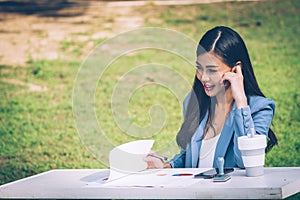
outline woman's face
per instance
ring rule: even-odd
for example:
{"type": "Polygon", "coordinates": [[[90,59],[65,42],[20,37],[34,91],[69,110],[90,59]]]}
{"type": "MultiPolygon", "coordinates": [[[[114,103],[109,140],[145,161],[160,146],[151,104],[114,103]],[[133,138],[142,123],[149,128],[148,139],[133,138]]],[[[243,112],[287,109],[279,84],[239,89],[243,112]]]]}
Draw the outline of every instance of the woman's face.
{"type": "Polygon", "coordinates": [[[211,53],[206,53],[197,57],[196,66],[197,67],[196,74],[197,78],[200,80],[203,85],[205,91],[208,96],[213,97],[225,93],[225,88],[229,87],[229,83],[220,83],[222,76],[227,72],[231,71],[231,69],[229,66],[222,62],[220,58],[211,53]]]}

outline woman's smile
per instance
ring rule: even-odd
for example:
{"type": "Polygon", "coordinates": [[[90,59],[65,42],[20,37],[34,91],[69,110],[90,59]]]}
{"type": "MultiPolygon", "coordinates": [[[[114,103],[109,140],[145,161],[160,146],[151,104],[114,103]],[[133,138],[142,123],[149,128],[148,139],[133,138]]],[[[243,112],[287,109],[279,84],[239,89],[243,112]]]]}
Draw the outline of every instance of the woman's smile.
{"type": "Polygon", "coordinates": [[[213,85],[205,84],[203,85],[205,90],[207,91],[211,91],[215,86],[213,85]]]}

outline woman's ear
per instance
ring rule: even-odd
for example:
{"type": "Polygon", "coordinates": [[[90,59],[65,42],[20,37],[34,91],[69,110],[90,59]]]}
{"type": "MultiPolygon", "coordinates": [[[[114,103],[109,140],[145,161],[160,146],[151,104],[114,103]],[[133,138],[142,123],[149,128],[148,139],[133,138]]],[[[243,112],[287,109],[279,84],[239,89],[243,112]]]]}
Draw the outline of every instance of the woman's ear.
{"type": "Polygon", "coordinates": [[[240,66],[241,69],[242,67],[242,63],[243,62],[240,61],[236,62],[235,67],[240,66]]]}
{"type": "Polygon", "coordinates": [[[235,65],[235,66],[231,68],[232,73],[233,72],[236,72],[238,66],[240,66],[240,68],[242,68],[242,64],[241,61],[238,61],[235,65]]]}

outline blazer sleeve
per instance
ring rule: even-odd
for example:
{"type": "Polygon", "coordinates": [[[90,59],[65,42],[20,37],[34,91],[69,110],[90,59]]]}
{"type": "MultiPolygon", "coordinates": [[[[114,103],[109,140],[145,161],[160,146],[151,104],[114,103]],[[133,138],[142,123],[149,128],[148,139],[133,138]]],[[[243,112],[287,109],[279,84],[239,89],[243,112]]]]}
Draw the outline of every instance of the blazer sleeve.
{"type": "Polygon", "coordinates": [[[238,137],[247,135],[247,133],[251,133],[251,128],[254,128],[257,135],[258,134],[268,136],[268,132],[275,112],[275,104],[273,100],[263,97],[258,96],[254,97],[249,97],[249,105],[245,107],[235,110],[234,123],[234,154],[236,162],[239,167],[244,168],[244,165],[242,159],[240,150],[238,149],[238,145],[237,141],[238,137]]]}
{"type": "MultiPolygon", "coordinates": [[[[171,164],[172,168],[184,168],[185,166],[186,151],[185,150],[181,148],[180,153],[175,155],[173,159],[170,162],[169,160],[169,164],[171,164]]],[[[188,94],[184,100],[183,103],[183,118],[185,118],[186,111],[189,99],[191,95],[191,93],[188,93],[188,94]]]]}
{"type": "Polygon", "coordinates": [[[185,150],[181,148],[181,149],[180,153],[175,155],[173,159],[170,162],[169,160],[169,164],[173,167],[171,168],[184,168],[185,166],[186,151],[185,150]]]}

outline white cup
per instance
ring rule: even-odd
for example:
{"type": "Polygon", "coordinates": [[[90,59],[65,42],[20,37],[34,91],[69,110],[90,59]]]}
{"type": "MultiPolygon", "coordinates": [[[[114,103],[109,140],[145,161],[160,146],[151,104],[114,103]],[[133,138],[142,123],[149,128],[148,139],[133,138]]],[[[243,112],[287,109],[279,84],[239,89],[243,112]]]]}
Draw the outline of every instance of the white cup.
{"type": "Polygon", "coordinates": [[[267,145],[266,136],[264,135],[255,135],[251,137],[246,136],[242,136],[238,138],[238,147],[242,154],[242,157],[244,165],[246,169],[246,176],[252,177],[264,175],[264,171],[265,153],[265,149],[267,145]]]}

